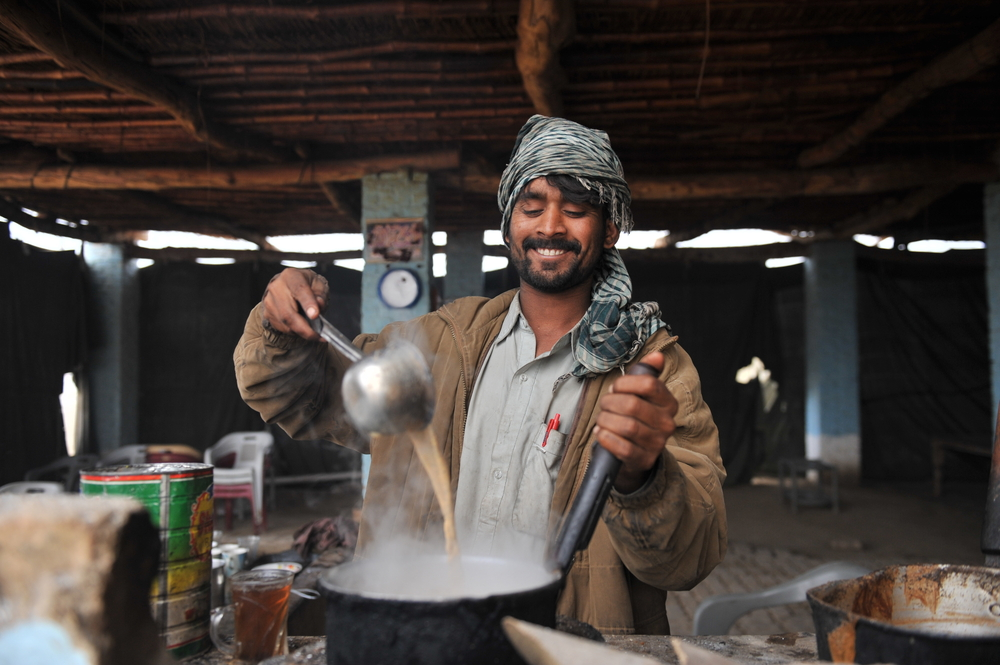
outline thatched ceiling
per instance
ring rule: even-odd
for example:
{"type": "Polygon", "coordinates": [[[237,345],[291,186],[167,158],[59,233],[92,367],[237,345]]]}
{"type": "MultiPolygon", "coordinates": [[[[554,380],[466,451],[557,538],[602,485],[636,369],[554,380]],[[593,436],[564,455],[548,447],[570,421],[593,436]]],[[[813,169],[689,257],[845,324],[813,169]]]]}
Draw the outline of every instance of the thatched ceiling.
{"type": "Polygon", "coordinates": [[[22,205],[44,213],[34,225],[51,227],[54,218],[89,221],[88,238],[144,229],[180,229],[236,235],[262,242],[266,235],[358,230],[359,175],[405,164],[434,171],[438,229],[493,228],[497,219],[493,191],[518,129],[538,109],[607,130],[633,184],[638,229],[670,229],[678,239],[712,228],[752,226],[841,237],[860,230],[910,237],[981,237],[981,182],[998,179],[995,157],[1000,134],[1000,2],[979,0],[454,0],[426,1],[296,0],[0,0],[0,193],[0,214],[12,217],[22,205]]]}

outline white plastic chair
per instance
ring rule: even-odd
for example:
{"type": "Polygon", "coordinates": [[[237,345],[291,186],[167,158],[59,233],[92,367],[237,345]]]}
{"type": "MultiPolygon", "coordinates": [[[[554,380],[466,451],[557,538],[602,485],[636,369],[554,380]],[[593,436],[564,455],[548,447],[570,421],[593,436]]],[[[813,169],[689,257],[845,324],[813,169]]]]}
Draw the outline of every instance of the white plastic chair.
{"type": "Polygon", "coordinates": [[[98,467],[106,467],[127,464],[144,464],[146,461],[146,454],[147,446],[142,444],[132,444],[120,447],[101,456],[98,462],[98,467]]]}
{"type": "Polygon", "coordinates": [[[754,592],[731,594],[723,594],[710,597],[701,602],[695,611],[692,635],[726,635],[734,622],[742,615],[753,610],[805,601],[807,590],[829,582],[858,577],[870,573],[870,569],[850,562],[836,561],[819,566],[793,579],[778,585],[754,592]]]}
{"type": "Polygon", "coordinates": [[[255,534],[266,529],[266,512],[263,497],[265,458],[273,445],[273,436],[267,431],[235,432],[225,436],[205,451],[204,459],[205,463],[212,464],[228,455],[235,454],[235,460],[232,468],[214,468],[214,489],[216,499],[227,499],[226,530],[232,529],[231,502],[232,498],[246,498],[250,501],[255,534]]]}
{"type": "Polygon", "coordinates": [[[62,483],[45,481],[19,481],[0,486],[0,494],[6,493],[13,494],[56,493],[65,493],[65,488],[62,483]]]}

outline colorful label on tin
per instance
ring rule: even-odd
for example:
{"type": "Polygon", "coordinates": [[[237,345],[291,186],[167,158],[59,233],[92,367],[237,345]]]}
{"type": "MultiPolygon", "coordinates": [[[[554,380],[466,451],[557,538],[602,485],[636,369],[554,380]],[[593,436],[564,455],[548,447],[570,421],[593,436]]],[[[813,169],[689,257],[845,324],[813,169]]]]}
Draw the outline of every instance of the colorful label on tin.
{"type": "Polygon", "coordinates": [[[190,550],[192,555],[204,559],[211,559],[211,546],[214,524],[214,506],[213,489],[210,485],[208,489],[204,490],[190,506],[191,510],[189,536],[190,550]]]}

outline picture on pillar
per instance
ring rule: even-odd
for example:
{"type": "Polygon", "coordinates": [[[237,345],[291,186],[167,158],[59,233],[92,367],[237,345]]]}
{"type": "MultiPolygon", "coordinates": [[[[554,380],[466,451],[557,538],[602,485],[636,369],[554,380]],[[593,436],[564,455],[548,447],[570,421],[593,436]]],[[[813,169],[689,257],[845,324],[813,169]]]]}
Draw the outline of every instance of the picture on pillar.
{"type": "Polygon", "coordinates": [[[366,224],[365,249],[365,260],[374,263],[414,262],[423,260],[423,249],[426,226],[424,218],[400,218],[392,219],[369,220],[366,224]]]}

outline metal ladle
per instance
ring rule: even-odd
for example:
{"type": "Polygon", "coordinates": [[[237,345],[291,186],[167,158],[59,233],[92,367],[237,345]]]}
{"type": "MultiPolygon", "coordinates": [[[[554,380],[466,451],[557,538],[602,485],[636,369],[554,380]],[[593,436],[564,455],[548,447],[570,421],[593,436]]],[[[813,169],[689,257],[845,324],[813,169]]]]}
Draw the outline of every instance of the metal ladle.
{"type": "Polygon", "coordinates": [[[367,433],[396,434],[411,430],[425,429],[433,416],[435,401],[432,376],[422,354],[414,344],[404,340],[395,340],[386,347],[369,356],[364,356],[352,342],[324,318],[320,315],[309,323],[319,335],[353,363],[345,373],[341,387],[346,412],[358,429],[367,433]]]}

